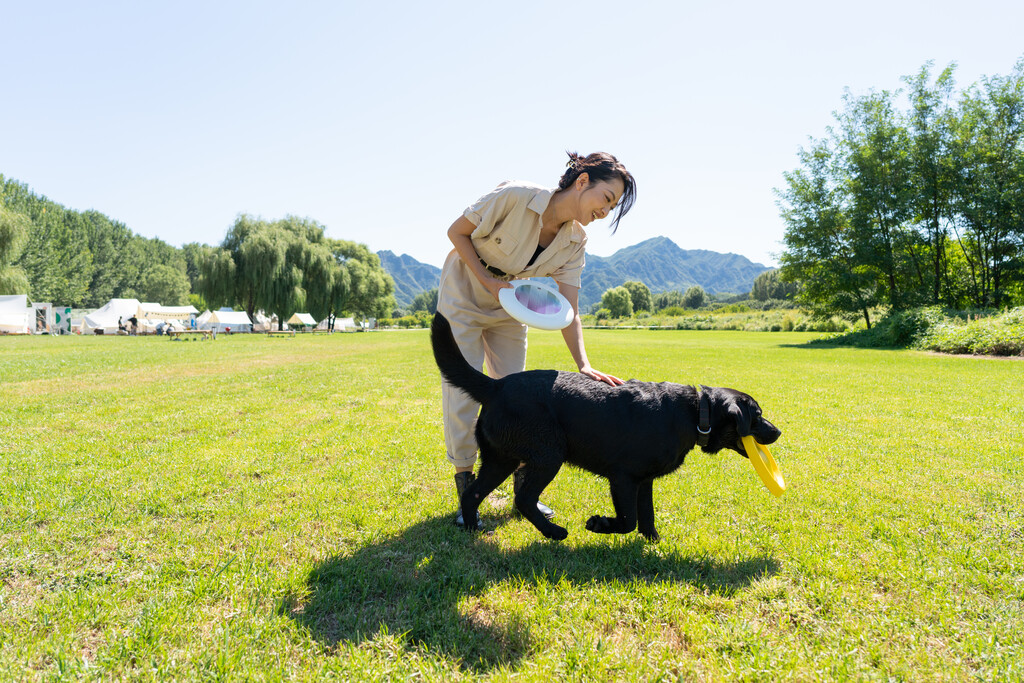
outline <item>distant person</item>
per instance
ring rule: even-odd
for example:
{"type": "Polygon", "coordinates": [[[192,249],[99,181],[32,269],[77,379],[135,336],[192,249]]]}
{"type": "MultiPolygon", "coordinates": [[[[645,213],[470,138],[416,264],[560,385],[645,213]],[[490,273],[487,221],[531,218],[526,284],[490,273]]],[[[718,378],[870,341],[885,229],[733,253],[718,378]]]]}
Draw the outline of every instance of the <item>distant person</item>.
{"type": "Polygon", "coordinates": [[[126,330],[123,320],[123,316],[119,316],[118,325],[118,331],[121,332],[125,332],[126,330]]]}
{"type": "MultiPolygon", "coordinates": [[[[584,347],[578,300],[587,236],[583,227],[618,210],[611,224],[613,232],[635,201],[636,187],[633,177],[613,155],[600,152],[583,157],[573,152],[556,189],[522,182],[505,182],[470,205],[446,232],[454,247],[446,259],[440,279],[437,309],[449,321],[458,346],[470,364],[496,378],[526,369],[527,327],[510,317],[498,302],[498,294],[513,279],[551,276],[574,309],[574,318],[561,334],[581,374],[613,386],[622,384],[623,380],[592,368],[584,347]]],[[[474,425],[480,406],[462,392],[442,381],[443,421],[447,458],[455,468],[456,493],[459,497],[475,480],[473,468],[477,458],[474,425]]],[[[521,488],[520,469],[513,477],[513,489],[521,488]]],[[[555,513],[539,502],[538,509],[549,518],[555,513]]],[[[460,508],[454,523],[464,525],[460,508]]]]}
{"type": "Polygon", "coordinates": [[[138,331],[138,321],[137,316],[133,314],[128,320],[129,324],[130,322],[131,329],[129,334],[132,336],[136,336],[138,331]]]}

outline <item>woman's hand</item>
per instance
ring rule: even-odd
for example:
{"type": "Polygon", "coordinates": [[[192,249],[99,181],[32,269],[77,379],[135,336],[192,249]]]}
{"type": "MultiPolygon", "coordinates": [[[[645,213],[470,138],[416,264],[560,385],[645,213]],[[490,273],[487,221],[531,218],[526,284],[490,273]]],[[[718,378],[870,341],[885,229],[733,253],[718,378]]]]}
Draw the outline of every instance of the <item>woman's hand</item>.
{"type": "Polygon", "coordinates": [[[595,380],[603,382],[612,386],[617,386],[626,383],[618,377],[595,370],[590,365],[586,365],[580,369],[579,372],[595,380]]]}
{"type": "Polygon", "coordinates": [[[501,289],[513,287],[513,286],[508,282],[491,277],[487,277],[482,283],[495,299],[495,300],[500,302],[499,297],[499,293],[501,289]]]}

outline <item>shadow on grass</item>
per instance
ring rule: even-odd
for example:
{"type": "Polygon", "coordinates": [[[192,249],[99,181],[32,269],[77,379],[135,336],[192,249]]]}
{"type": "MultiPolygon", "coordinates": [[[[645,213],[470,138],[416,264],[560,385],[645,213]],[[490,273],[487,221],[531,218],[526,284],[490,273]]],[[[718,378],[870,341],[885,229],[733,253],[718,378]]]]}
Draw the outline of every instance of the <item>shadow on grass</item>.
{"type": "Polygon", "coordinates": [[[370,544],[349,555],[338,555],[323,562],[310,573],[304,595],[285,596],[280,610],[309,630],[321,642],[332,647],[344,642],[358,644],[374,640],[380,634],[403,635],[417,650],[455,657],[466,670],[481,674],[504,664],[514,667],[531,649],[530,625],[501,615],[505,610],[491,607],[486,598],[478,602],[472,599],[484,595],[490,585],[505,581],[535,586],[566,581],[572,584],[611,583],[687,584],[701,591],[732,593],[759,577],[776,573],[778,564],[769,557],[756,557],[735,562],[720,561],[710,556],[655,552],[636,535],[623,540],[595,535],[593,546],[575,547],[543,540],[513,552],[502,550],[488,536],[467,534],[453,527],[450,516],[430,518],[405,530],[401,535],[370,544]]]}

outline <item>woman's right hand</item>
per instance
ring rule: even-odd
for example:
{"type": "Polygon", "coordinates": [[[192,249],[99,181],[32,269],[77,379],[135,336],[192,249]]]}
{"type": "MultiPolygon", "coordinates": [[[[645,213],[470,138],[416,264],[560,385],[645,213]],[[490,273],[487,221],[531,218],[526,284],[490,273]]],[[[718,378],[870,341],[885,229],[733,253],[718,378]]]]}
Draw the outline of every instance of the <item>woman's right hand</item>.
{"type": "Polygon", "coordinates": [[[495,300],[500,302],[499,293],[501,289],[513,287],[509,282],[508,282],[491,277],[488,277],[487,280],[482,283],[492,295],[495,299],[495,300]]]}

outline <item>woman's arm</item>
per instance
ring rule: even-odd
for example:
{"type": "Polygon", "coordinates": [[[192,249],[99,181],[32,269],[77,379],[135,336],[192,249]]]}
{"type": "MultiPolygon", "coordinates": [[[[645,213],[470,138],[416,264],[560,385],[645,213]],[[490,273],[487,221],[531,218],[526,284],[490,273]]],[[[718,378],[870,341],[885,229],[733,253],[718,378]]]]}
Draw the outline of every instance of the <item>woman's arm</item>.
{"type": "Polygon", "coordinates": [[[480,282],[497,300],[500,289],[513,286],[508,283],[492,277],[481,262],[480,258],[473,245],[470,237],[476,226],[464,216],[460,216],[447,231],[448,236],[462,260],[466,263],[470,270],[480,282]]]}
{"type": "Polygon", "coordinates": [[[582,332],[582,325],[578,310],[578,296],[579,288],[557,282],[558,289],[569,301],[574,311],[574,317],[571,323],[562,330],[562,335],[569,350],[581,373],[596,380],[601,381],[613,386],[624,384],[624,381],[617,377],[598,371],[591,367],[585,351],[582,332]]]}

